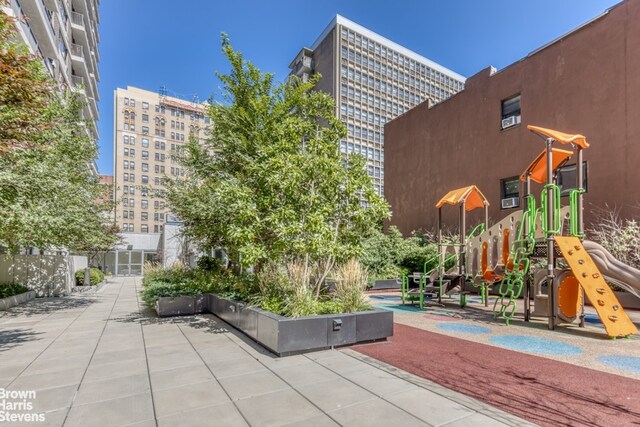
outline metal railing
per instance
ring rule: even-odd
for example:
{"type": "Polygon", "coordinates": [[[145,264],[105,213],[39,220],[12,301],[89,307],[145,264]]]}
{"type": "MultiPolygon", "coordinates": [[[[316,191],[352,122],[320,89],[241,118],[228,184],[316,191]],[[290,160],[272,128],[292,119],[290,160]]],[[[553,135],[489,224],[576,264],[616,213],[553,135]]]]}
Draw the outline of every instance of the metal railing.
{"type": "Polygon", "coordinates": [[[82,14],[75,12],[71,11],[71,20],[72,24],[83,27],[84,28],[85,27],[84,22],[84,17],[82,14]]]}
{"type": "Polygon", "coordinates": [[[83,48],[81,45],[73,44],[73,42],[70,46],[70,50],[72,55],[84,58],[83,52],[83,48]]]}

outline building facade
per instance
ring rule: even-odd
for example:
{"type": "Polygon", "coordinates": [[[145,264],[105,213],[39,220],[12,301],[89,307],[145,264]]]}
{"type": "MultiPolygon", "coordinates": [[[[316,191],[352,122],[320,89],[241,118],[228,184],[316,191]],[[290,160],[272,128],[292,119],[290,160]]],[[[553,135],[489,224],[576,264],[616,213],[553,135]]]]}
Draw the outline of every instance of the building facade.
{"type": "MultiPolygon", "coordinates": [[[[517,178],[543,149],[544,142],[526,129],[527,124],[585,135],[591,145],[584,153],[587,192],[584,196],[586,224],[591,223],[600,207],[618,208],[623,217],[639,216],[640,184],[636,164],[640,157],[640,26],[640,1],[627,0],[610,9],[588,23],[531,53],[526,57],[498,72],[490,67],[467,79],[464,91],[431,108],[423,103],[385,126],[386,195],[393,212],[391,223],[397,225],[404,234],[421,228],[432,229],[436,224],[436,202],[451,189],[476,184],[490,201],[490,218],[495,221],[502,219],[513,209],[520,209],[522,192],[517,178]]],[[[558,180],[565,195],[575,183],[576,163],[574,159],[558,171],[558,180]]],[[[443,209],[446,224],[457,226],[457,209],[443,209]]],[[[481,213],[472,213],[468,225],[480,220],[481,213]]],[[[532,188],[538,199],[541,189],[539,185],[532,188]]],[[[569,197],[563,197],[562,204],[567,206],[569,197]]]]}
{"type": "Polygon", "coordinates": [[[336,115],[346,124],[348,131],[347,137],[341,143],[341,151],[347,156],[357,154],[366,157],[368,172],[379,194],[384,194],[384,127],[385,123],[419,104],[431,106],[440,102],[463,89],[465,81],[464,77],[337,14],[310,48],[303,48],[290,64],[291,73],[306,81],[312,73],[321,73],[322,77],[316,88],[328,93],[336,100],[336,115]]]}
{"type": "MultiPolygon", "coordinates": [[[[99,0],[8,0],[2,7],[3,11],[16,19],[16,27],[23,42],[28,46],[32,53],[41,57],[46,68],[51,75],[62,87],[70,89],[82,94],[86,100],[86,104],[82,111],[82,115],[89,123],[87,131],[95,142],[98,137],[96,122],[99,118],[98,107],[99,94],[97,84],[99,80],[98,64],[100,59],[98,50],[99,36],[98,30],[99,18],[98,10],[99,0]]],[[[94,173],[98,174],[93,163],[94,173]]]]}
{"type": "Polygon", "coordinates": [[[192,132],[199,139],[205,138],[205,128],[210,122],[209,117],[205,117],[205,105],[129,86],[125,89],[118,88],[114,92],[114,177],[115,199],[118,203],[114,219],[124,233],[162,233],[168,213],[163,198],[166,177],[177,177],[184,176],[184,168],[179,164],[177,157],[184,148],[192,132]]]}

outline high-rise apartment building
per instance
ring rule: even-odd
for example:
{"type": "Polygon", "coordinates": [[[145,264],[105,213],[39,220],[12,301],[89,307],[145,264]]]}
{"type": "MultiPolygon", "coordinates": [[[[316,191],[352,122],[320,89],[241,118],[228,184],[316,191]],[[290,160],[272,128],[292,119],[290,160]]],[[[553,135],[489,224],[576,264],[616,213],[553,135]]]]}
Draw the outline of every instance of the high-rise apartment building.
{"type": "MultiPolygon", "coordinates": [[[[97,141],[98,135],[96,123],[99,117],[97,104],[99,97],[97,84],[99,80],[98,65],[99,60],[98,45],[99,41],[98,28],[99,19],[98,10],[99,0],[9,0],[1,8],[8,15],[14,17],[19,36],[32,52],[42,58],[45,67],[53,77],[62,87],[66,87],[83,94],[87,101],[81,115],[90,122],[87,130],[93,139],[97,141]]],[[[95,169],[95,163],[91,166],[95,169]]]]}
{"type": "Polygon", "coordinates": [[[306,80],[312,73],[322,73],[317,88],[332,95],[336,102],[336,114],[348,127],[348,136],[341,142],[341,151],[347,155],[359,154],[366,158],[368,171],[379,194],[384,194],[384,124],[418,104],[428,102],[430,106],[441,102],[464,88],[464,77],[337,14],[310,48],[303,48],[289,66],[292,74],[306,80]]]}
{"type": "Polygon", "coordinates": [[[118,203],[116,210],[116,222],[124,233],[163,233],[168,212],[162,197],[166,178],[184,176],[185,171],[176,158],[188,141],[192,131],[197,139],[203,139],[210,120],[205,114],[207,105],[191,102],[159,93],[128,86],[126,90],[119,88],[114,91],[114,177],[115,199],[118,203]]]}

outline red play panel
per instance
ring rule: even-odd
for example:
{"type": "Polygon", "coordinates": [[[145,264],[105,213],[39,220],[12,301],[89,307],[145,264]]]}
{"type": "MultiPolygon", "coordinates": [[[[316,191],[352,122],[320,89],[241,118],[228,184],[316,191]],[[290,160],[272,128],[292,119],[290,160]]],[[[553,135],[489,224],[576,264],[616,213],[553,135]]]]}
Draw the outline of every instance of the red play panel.
{"type": "Polygon", "coordinates": [[[451,337],[395,323],[393,336],[386,342],[361,345],[353,347],[357,351],[454,390],[475,398],[537,424],[551,426],[566,425],[595,426],[640,425],[640,381],[557,361],[451,337]]]}

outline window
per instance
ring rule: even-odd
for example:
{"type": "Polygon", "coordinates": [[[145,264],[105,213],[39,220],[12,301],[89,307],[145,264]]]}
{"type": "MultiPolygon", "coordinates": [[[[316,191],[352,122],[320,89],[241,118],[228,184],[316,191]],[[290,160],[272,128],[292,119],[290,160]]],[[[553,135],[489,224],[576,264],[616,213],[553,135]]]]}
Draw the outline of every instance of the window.
{"type": "MultiPolygon", "coordinates": [[[[571,165],[567,165],[557,169],[557,173],[556,178],[557,184],[560,188],[561,192],[561,196],[568,196],[572,190],[576,189],[576,183],[577,179],[576,174],[576,163],[571,165]]],[[[588,185],[587,172],[588,170],[586,161],[583,161],[583,177],[582,188],[586,190],[588,189],[588,185]]]]}
{"type": "Polygon", "coordinates": [[[128,211],[124,210],[126,211],[123,211],[123,217],[124,219],[128,219],[128,211]]]}
{"type": "Polygon", "coordinates": [[[131,170],[135,170],[135,161],[131,160],[133,161],[130,161],[130,168],[131,170]]]}
{"type": "Polygon", "coordinates": [[[141,219],[144,220],[148,220],[148,213],[146,212],[141,212],[141,219]]]}
{"type": "Polygon", "coordinates": [[[124,156],[129,156],[129,150],[128,148],[124,148],[124,156]]]}
{"type": "Polygon", "coordinates": [[[501,196],[501,209],[507,209],[519,207],[519,177],[509,177],[511,178],[502,179],[500,192],[501,196]]]}
{"type": "Polygon", "coordinates": [[[148,126],[142,126],[142,133],[146,135],[149,133],[149,129],[148,126]]]}
{"type": "Polygon", "coordinates": [[[141,208],[143,209],[147,209],[148,207],[148,200],[144,199],[142,200],[141,201],[141,208]]]}
{"type": "Polygon", "coordinates": [[[506,99],[501,102],[501,128],[503,129],[511,127],[516,125],[521,122],[521,109],[520,105],[522,96],[518,95],[513,97],[506,99]]]}
{"type": "Polygon", "coordinates": [[[125,144],[129,144],[129,137],[128,135],[124,135],[123,138],[124,145],[125,144]]]}
{"type": "Polygon", "coordinates": [[[149,140],[146,138],[142,138],[142,146],[145,147],[149,147],[149,140]]]}
{"type": "Polygon", "coordinates": [[[130,104],[131,106],[135,106],[135,99],[130,99],[130,104]]]}
{"type": "Polygon", "coordinates": [[[133,195],[135,194],[135,186],[130,186],[130,194],[133,195]]]}
{"type": "Polygon", "coordinates": [[[129,175],[128,173],[124,173],[123,176],[123,180],[125,181],[129,181],[129,175]]]}
{"type": "Polygon", "coordinates": [[[147,184],[148,182],[148,176],[146,175],[142,175],[142,182],[143,184],[147,184]]]}
{"type": "Polygon", "coordinates": [[[149,109],[149,105],[148,102],[142,102],[142,109],[147,110],[149,109]]]}
{"type": "Polygon", "coordinates": [[[123,192],[124,194],[128,194],[129,187],[126,184],[123,188],[123,192]]]}
{"type": "Polygon", "coordinates": [[[134,211],[129,211],[129,219],[134,219],[134,211]]]}
{"type": "Polygon", "coordinates": [[[131,136],[130,139],[130,145],[135,145],[136,140],[135,136],[131,136]]]}
{"type": "Polygon", "coordinates": [[[124,99],[124,105],[129,105],[129,99],[130,98],[126,97],[124,99]]]}
{"type": "Polygon", "coordinates": [[[148,114],[142,114],[142,121],[147,123],[149,122],[149,118],[148,114]]]}
{"type": "Polygon", "coordinates": [[[142,154],[143,161],[144,160],[148,160],[149,156],[149,155],[148,151],[144,151],[143,149],[142,154]]]}
{"type": "Polygon", "coordinates": [[[147,163],[142,163],[142,171],[144,172],[148,172],[149,170],[149,164],[147,163]]]}
{"type": "Polygon", "coordinates": [[[146,224],[142,224],[141,227],[141,232],[144,233],[148,233],[148,225],[146,224]]]}
{"type": "Polygon", "coordinates": [[[129,161],[125,160],[124,159],[123,165],[124,169],[129,169],[129,161]]]}
{"type": "Polygon", "coordinates": [[[135,155],[135,149],[131,148],[129,151],[131,157],[134,157],[135,155]]]}

